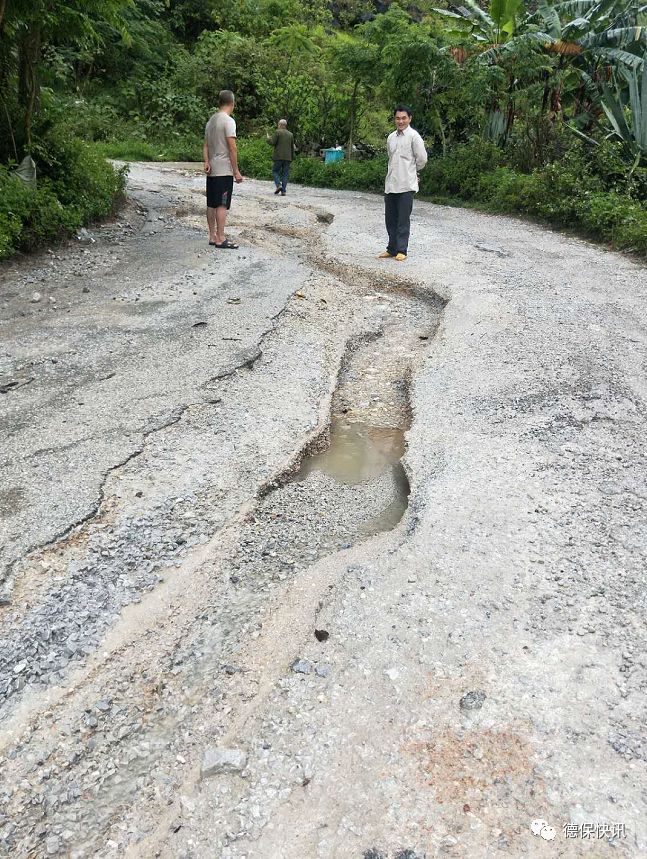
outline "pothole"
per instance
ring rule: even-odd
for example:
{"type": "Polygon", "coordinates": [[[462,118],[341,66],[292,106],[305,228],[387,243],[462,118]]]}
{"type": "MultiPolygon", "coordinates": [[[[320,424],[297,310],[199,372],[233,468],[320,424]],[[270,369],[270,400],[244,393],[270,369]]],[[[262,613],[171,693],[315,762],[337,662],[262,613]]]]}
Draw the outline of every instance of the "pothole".
{"type": "Polygon", "coordinates": [[[382,498],[383,509],[358,525],[357,536],[370,535],[395,528],[406,512],[410,490],[408,477],[401,461],[406,449],[405,429],[371,425],[337,416],[331,420],[328,447],[304,457],[295,479],[305,482],[312,473],[320,472],[334,479],[338,484],[350,486],[365,486],[371,491],[376,487],[376,481],[385,474],[390,476],[389,481],[382,481],[382,487],[387,489],[386,501],[382,498]]]}
{"type": "Polygon", "coordinates": [[[410,485],[402,461],[406,448],[405,435],[410,426],[409,383],[436,328],[439,319],[438,306],[406,290],[391,294],[382,292],[360,295],[357,300],[366,302],[365,318],[369,331],[349,342],[332,399],[330,422],[326,430],[304,452],[296,467],[282,476],[260,500],[255,511],[242,528],[240,543],[231,561],[237,583],[261,588],[264,583],[288,578],[296,570],[334,552],[348,548],[374,534],[397,527],[407,509],[410,485]]]}

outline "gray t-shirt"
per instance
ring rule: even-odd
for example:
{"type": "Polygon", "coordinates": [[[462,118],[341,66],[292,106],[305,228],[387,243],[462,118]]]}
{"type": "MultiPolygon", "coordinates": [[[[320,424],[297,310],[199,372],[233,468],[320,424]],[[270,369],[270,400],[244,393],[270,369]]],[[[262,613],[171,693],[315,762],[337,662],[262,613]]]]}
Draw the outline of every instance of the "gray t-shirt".
{"type": "Polygon", "coordinates": [[[211,169],[209,176],[233,176],[233,171],[230,158],[227,138],[236,137],[236,124],[233,118],[222,111],[218,111],[211,117],[206,125],[205,132],[211,169]]]}

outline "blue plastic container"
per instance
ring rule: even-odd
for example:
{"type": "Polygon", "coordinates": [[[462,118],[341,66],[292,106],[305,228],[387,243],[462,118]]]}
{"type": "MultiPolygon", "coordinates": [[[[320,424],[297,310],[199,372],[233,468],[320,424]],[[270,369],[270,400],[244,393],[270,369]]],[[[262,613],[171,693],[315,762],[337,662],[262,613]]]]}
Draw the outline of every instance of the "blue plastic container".
{"type": "Polygon", "coordinates": [[[323,150],[324,154],[324,160],[326,164],[338,162],[344,159],[345,153],[343,149],[328,148],[323,150]]]}

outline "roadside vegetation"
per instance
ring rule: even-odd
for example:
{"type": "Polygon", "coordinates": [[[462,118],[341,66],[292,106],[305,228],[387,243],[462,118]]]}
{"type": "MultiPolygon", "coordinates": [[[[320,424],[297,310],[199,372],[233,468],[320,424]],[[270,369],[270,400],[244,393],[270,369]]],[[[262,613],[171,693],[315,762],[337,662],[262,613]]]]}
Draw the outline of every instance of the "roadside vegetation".
{"type": "Polygon", "coordinates": [[[635,253],[647,254],[647,6],[625,0],[493,0],[479,4],[473,0],[376,3],[365,0],[61,0],[0,0],[0,257],[68,232],[110,211],[123,189],[123,175],[104,160],[199,160],[204,123],[224,86],[236,92],[242,171],[248,175],[269,178],[270,154],[264,135],[284,116],[295,134],[299,155],[292,172],[294,182],[380,192],[385,172],[384,138],[391,129],[391,109],[396,101],[409,104],[432,157],[422,176],[421,193],[432,199],[528,216],[578,231],[635,253]],[[36,189],[16,176],[15,166],[29,152],[39,170],[36,189]],[[324,165],[317,156],[321,147],[344,145],[348,159],[336,165],[324,165]]]}

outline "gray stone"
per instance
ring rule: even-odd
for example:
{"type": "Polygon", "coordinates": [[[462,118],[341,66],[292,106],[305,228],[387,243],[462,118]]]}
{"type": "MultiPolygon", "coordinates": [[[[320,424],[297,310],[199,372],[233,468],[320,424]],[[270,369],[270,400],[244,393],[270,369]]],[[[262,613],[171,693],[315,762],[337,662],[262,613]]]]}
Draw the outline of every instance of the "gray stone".
{"type": "Polygon", "coordinates": [[[77,233],[76,237],[79,242],[83,244],[92,244],[96,242],[96,240],[92,234],[84,227],[79,229],[77,233]]]}
{"type": "Polygon", "coordinates": [[[319,665],[315,667],[315,671],[316,675],[320,677],[324,677],[324,678],[329,676],[331,672],[331,667],[328,665],[319,665]]]}
{"type": "Polygon", "coordinates": [[[95,704],[95,709],[100,712],[105,713],[109,712],[111,708],[111,704],[106,700],[102,699],[95,704]]]}
{"type": "Polygon", "coordinates": [[[296,673],[309,674],[311,673],[313,668],[312,663],[307,660],[303,659],[296,659],[291,666],[291,670],[296,673]]]}
{"type": "Polygon", "coordinates": [[[47,839],[45,844],[47,855],[53,855],[57,854],[60,850],[61,845],[59,837],[53,836],[48,838],[47,839]]]}
{"type": "Polygon", "coordinates": [[[245,752],[239,749],[216,748],[210,747],[205,750],[201,768],[201,778],[205,779],[217,774],[226,773],[233,773],[242,771],[246,765],[247,759],[245,752]]]}
{"type": "Polygon", "coordinates": [[[487,697],[485,693],[481,690],[475,690],[467,693],[460,699],[460,708],[465,711],[470,711],[480,709],[487,697]]]}
{"type": "Polygon", "coordinates": [[[35,291],[32,295],[31,298],[31,302],[33,303],[37,303],[41,301],[42,296],[39,292],[35,291]]]}

